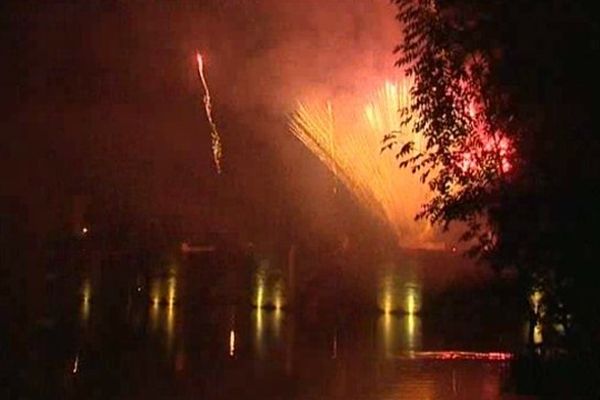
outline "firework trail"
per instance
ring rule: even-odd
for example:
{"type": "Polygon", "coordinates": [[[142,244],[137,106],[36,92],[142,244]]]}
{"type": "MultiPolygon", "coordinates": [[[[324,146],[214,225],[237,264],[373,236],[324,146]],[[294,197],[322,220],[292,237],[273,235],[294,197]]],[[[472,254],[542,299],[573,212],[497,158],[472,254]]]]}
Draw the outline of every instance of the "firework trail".
{"type": "Polygon", "coordinates": [[[196,53],[198,74],[204,89],[204,93],[203,100],[208,121],[211,127],[211,137],[213,158],[217,172],[220,174],[222,170],[221,168],[222,148],[220,136],[218,132],[216,124],[213,119],[212,114],[212,107],[210,93],[204,73],[202,55],[198,52],[196,53]]]}
{"type": "Polygon", "coordinates": [[[415,216],[426,201],[428,194],[427,187],[420,182],[418,176],[405,169],[400,169],[390,153],[381,154],[382,140],[384,135],[395,131],[401,141],[413,141],[417,150],[423,147],[423,138],[413,133],[411,126],[402,123],[403,115],[398,111],[410,104],[409,90],[410,86],[407,82],[395,83],[386,82],[384,87],[369,97],[362,107],[336,107],[336,111],[340,109],[351,112],[334,115],[331,101],[324,106],[300,102],[296,111],[291,117],[289,124],[290,131],[314,154],[320,159],[332,173],[357,199],[359,203],[391,227],[396,234],[401,245],[414,248],[442,248],[442,243],[436,241],[433,230],[427,221],[415,221],[415,216]]]}

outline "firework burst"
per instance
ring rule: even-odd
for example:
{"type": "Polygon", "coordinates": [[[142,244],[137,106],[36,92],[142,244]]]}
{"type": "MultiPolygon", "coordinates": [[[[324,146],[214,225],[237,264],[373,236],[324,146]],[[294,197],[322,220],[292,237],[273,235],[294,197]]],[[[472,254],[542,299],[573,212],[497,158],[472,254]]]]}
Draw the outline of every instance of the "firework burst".
{"type": "Polygon", "coordinates": [[[410,104],[409,90],[411,86],[406,82],[396,83],[386,82],[382,88],[367,98],[362,107],[339,107],[346,109],[334,115],[334,107],[330,101],[323,105],[299,102],[296,112],[290,117],[290,130],[312,153],[316,155],[333,174],[356,198],[358,202],[392,228],[402,246],[416,248],[442,248],[442,243],[436,241],[433,229],[427,221],[415,221],[415,216],[426,201],[428,192],[426,186],[421,183],[418,176],[405,169],[400,169],[390,153],[381,153],[382,141],[384,135],[394,132],[404,141],[413,141],[418,149],[422,146],[422,138],[414,133],[411,126],[401,122],[403,117],[399,111],[410,104]]]}

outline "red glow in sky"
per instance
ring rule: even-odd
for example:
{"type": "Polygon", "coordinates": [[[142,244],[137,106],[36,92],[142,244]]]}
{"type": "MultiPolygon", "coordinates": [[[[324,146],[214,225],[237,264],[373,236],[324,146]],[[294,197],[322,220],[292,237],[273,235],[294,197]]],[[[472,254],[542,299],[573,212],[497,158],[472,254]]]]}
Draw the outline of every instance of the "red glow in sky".
{"type": "Polygon", "coordinates": [[[489,135],[479,135],[480,137],[478,141],[474,144],[473,149],[462,153],[458,162],[461,169],[464,172],[472,171],[480,168],[481,161],[491,157],[498,158],[500,165],[499,169],[502,173],[506,173],[510,172],[512,168],[512,164],[510,160],[510,156],[513,151],[513,147],[508,138],[502,136],[498,138],[495,138],[489,135]]]}
{"type": "Polygon", "coordinates": [[[474,101],[468,106],[468,114],[474,122],[474,134],[472,140],[470,140],[470,150],[462,152],[458,160],[458,166],[464,173],[477,171],[483,167],[484,163],[491,161],[496,165],[494,168],[498,173],[503,174],[510,172],[514,166],[511,160],[514,151],[514,147],[510,140],[501,132],[497,132],[493,134],[489,133],[484,124],[479,117],[481,111],[474,101]]]}

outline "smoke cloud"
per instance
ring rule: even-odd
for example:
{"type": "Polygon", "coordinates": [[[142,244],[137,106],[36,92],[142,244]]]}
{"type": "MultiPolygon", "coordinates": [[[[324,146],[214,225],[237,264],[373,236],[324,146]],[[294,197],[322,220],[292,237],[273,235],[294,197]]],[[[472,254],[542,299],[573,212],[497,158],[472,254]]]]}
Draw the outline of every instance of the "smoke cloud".
{"type": "Polygon", "coordinates": [[[6,183],[3,194],[19,194],[34,202],[62,203],[63,197],[82,192],[107,199],[124,198],[140,213],[181,217],[187,219],[218,221],[222,217],[258,227],[276,218],[326,231],[340,216],[331,211],[330,174],[287,132],[287,118],[298,100],[344,98],[371,92],[387,79],[400,77],[392,50],[401,37],[393,6],[386,0],[238,0],[134,2],[9,2],[5,7],[3,37],[7,59],[15,60],[6,75],[2,103],[11,114],[5,128],[10,149],[1,175],[6,183]],[[217,177],[211,164],[209,128],[202,111],[201,90],[195,70],[195,50],[203,52],[206,73],[213,97],[214,115],[223,137],[223,166],[226,178],[217,177]]]}

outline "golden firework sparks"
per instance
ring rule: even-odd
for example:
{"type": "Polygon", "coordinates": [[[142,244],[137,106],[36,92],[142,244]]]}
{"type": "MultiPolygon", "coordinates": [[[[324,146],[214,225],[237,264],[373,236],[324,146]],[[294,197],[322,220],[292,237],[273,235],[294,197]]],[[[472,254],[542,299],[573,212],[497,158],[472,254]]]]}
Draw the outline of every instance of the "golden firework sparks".
{"type": "Polygon", "coordinates": [[[381,154],[382,140],[385,135],[395,131],[401,141],[413,141],[417,150],[423,147],[423,138],[412,131],[412,126],[402,123],[403,116],[399,111],[410,104],[410,85],[406,82],[394,83],[386,82],[382,88],[370,96],[362,109],[347,107],[342,111],[351,111],[340,118],[338,114],[334,115],[332,103],[328,101],[324,107],[316,104],[300,102],[289,123],[290,131],[314,154],[320,159],[336,178],[340,180],[362,205],[390,226],[396,234],[401,245],[416,248],[429,248],[442,247],[442,243],[437,242],[431,225],[426,221],[415,221],[415,216],[426,201],[428,194],[427,187],[420,182],[418,175],[412,174],[410,170],[400,169],[391,154],[381,154]]]}
{"type": "Polygon", "coordinates": [[[221,174],[221,168],[222,148],[220,136],[218,132],[216,124],[213,119],[212,114],[212,106],[210,93],[206,79],[204,74],[203,61],[201,54],[198,51],[196,55],[197,61],[197,66],[198,74],[204,89],[204,93],[203,100],[208,121],[211,127],[211,137],[213,157],[217,173],[221,174]]]}

